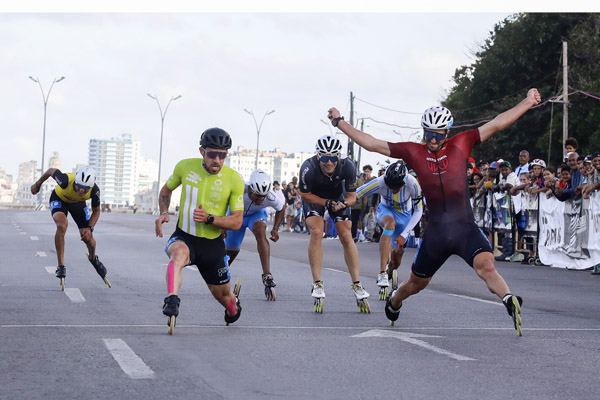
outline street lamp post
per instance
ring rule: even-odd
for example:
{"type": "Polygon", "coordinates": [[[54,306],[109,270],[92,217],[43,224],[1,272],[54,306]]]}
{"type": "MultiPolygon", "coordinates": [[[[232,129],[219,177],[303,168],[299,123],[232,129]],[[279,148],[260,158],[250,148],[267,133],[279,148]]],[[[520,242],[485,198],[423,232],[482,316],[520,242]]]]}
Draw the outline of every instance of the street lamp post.
{"type": "Polygon", "coordinates": [[[259,145],[259,140],[260,130],[262,126],[263,122],[267,115],[269,115],[275,112],[275,110],[267,111],[264,115],[259,125],[257,122],[254,114],[252,110],[244,109],[245,112],[251,115],[254,121],[257,132],[257,141],[256,152],[255,169],[258,169],[258,165],[259,145]]]}
{"type": "MultiPolygon", "coordinates": [[[[38,78],[33,78],[32,76],[28,76],[31,80],[39,85],[42,95],[44,106],[43,131],[42,154],[41,164],[40,168],[41,174],[43,174],[45,150],[46,123],[47,107],[48,100],[53,86],[56,83],[60,82],[66,78],[63,76],[59,78],[55,78],[52,83],[49,89],[47,94],[45,94],[42,86],[38,78]]],[[[39,198],[41,204],[42,200],[42,193],[40,190],[40,194],[39,198]]]]}
{"type": "Polygon", "coordinates": [[[157,185],[157,197],[156,210],[160,212],[159,205],[160,182],[162,159],[162,146],[163,140],[164,122],[167,111],[171,102],[180,98],[181,98],[181,95],[175,96],[176,97],[171,97],[165,108],[164,113],[161,107],[160,103],[156,95],[152,95],[149,93],[147,93],[148,96],[154,100],[155,100],[158,106],[161,119],[160,147],[159,156],[158,178],[157,185]]]}

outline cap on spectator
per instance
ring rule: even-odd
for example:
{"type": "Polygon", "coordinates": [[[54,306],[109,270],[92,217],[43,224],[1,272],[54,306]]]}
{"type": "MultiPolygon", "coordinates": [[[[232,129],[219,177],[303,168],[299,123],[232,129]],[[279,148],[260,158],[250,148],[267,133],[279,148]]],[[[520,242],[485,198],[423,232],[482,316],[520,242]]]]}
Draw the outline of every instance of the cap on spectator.
{"type": "Polygon", "coordinates": [[[586,157],[585,155],[584,162],[585,163],[592,163],[592,161],[593,157],[591,155],[587,155],[586,157]]]}
{"type": "Polygon", "coordinates": [[[531,164],[531,166],[535,166],[535,165],[539,166],[543,168],[546,168],[546,164],[544,160],[540,159],[534,159],[531,164]]]}
{"type": "Polygon", "coordinates": [[[565,159],[565,160],[569,160],[568,159],[572,154],[574,154],[579,157],[578,153],[576,152],[568,152],[567,154],[566,152],[565,159]]]}
{"type": "Polygon", "coordinates": [[[512,168],[511,163],[508,161],[501,161],[499,165],[501,167],[506,166],[510,168],[512,168]]]}
{"type": "Polygon", "coordinates": [[[278,181],[274,181],[273,184],[274,185],[279,185],[279,182],[278,181]]]}
{"type": "Polygon", "coordinates": [[[494,162],[490,163],[489,168],[494,169],[498,168],[498,163],[496,161],[492,161],[494,162]]]}
{"type": "Polygon", "coordinates": [[[594,152],[593,154],[592,152],[591,158],[593,159],[597,157],[600,157],[600,152],[594,152]]]}

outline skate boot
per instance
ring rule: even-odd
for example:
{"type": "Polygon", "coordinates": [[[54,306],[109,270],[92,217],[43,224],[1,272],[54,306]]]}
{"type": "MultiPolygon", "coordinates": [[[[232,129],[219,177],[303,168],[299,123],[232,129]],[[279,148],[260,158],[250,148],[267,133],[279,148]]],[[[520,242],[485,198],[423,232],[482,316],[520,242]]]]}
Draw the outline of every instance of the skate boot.
{"type": "Polygon", "coordinates": [[[180,298],[174,294],[169,296],[164,299],[163,312],[165,316],[169,317],[168,323],[168,331],[169,335],[173,335],[176,322],[176,317],[178,316],[179,312],[180,298]]]}
{"type": "Polygon", "coordinates": [[[387,273],[385,272],[380,272],[378,275],[377,281],[377,285],[379,288],[379,300],[385,300],[388,294],[388,289],[389,285],[387,273]]]}
{"type": "Polygon", "coordinates": [[[275,288],[276,284],[271,273],[264,273],[266,274],[262,274],[262,280],[265,287],[265,295],[267,300],[274,301],[276,300],[276,296],[274,288],[275,288]]]}
{"type": "Polygon", "coordinates": [[[61,289],[63,292],[65,288],[66,268],[64,265],[59,265],[61,266],[58,266],[55,272],[55,276],[60,279],[61,289]]]}
{"type": "Polygon", "coordinates": [[[323,314],[324,297],[325,299],[324,284],[321,280],[313,282],[312,286],[311,295],[314,300],[314,310],[316,313],[323,314]]]}
{"type": "Polygon", "coordinates": [[[392,272],[391,280],[392,282],[391,287],[392,285],[392,292],[398,289],[398,278],[397,271],[395,268],[392,272]]]}
{"type": "Polygon", "coordinates": [[[394,290],[387,299],[385,307],[385,312],[387,317],[390,321],[391,325],[393,326],[395,322],[398,318],[399,316],[401,306],[402,308],[402,303],[398,309],[393,308],[393,307],[391,303],[391,299],[396,291],[394,290]]]}
{"type": "Polygon", "coordinates": [[[360,282],[354,282],[351,286],[354,291],[356,297],[357,305],[361,313],[370,313],[370,307],[367,298],[371,295],[365,290],[360,282]]]}
{"type": "Polygon", "coordinates": [[[99,259],[97,255],[92,259],[89,258],[89,254],[87,255],[88,259],[95,269],[98,274],[104,281],[106,285],[110,288],[111,288],[111,284],[110,283],[106,277],[107,271],[105,267],[101,261],[99,259]]]}
{"type": "Polygon", "coordinates": [[[239,299],[239,295],[241,288],[241,278],[239,278],[234,288],[233,293],[235,297],[235,301],[231,300],[225,312],[224,318],[227,326],[231,323],[236,322],[239,318],[241,314],[242,308],[239,299]],[[237,312],[232,317],[227,314],[228,309],[230,313],[237,312]]]}
{"type": "Polygon", "coordinates": [[[505,295],[502,301],[506,308],[509,315],[512,317],[515,329],[516,329],[518,336],[522,336],[521,322],[521,306],[523,302],[522,298],[519,296],[515,296],[509,293],[510,294],[505,295]]]}

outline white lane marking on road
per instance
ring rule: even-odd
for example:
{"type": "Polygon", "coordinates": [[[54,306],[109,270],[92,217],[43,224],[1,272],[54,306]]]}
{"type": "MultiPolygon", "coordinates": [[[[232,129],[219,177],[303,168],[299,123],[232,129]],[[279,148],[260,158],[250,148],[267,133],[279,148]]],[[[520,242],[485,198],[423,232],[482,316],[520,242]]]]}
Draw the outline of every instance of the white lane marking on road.
{"type": "Polygon", "coordinates": [[[413,344],[460,361],[474,361],[475,359],[450,352],[432,345],[424,341],[416,338],[430,338],[441,337],[434,335],[426,335],[414,333],[385,330],[370,330],[351,337],[391,337],[408,343],[413,344]]]}
{"type": "Polygon", "coordinates": [[[344,271],[339,270],[331,268],[326,268],[324,269],[329,270],[331,271],[343,273],[344,271]]]}
{"type": "Polygon", "coordinates": [[[30,236],[30,240],[35,241],[39,240],[38,236],[30,236]]]}
{"type": "Polygon", "coordinates": [[[455,294],[449,293],[448,295],[466,299],[477,301],[490,304],[502,306],[504,305],[503,303],[495,301],[486,300],[474,297],[462,295],[455,294]]]}
{"type": "Polygon", "coordinates": [[[65,287],[64,292],[69,298],[73,303],[81,303],[86,301],[81,292],[78,288],[66,288],[65,287]]]}
{"type": "Polygon", "coordinates": [[[56,271],[56,267],[48,266],[46,266],[44,267],[49,274],[53,274],[54,275],[56,271]]]}
{"type": "MultiPolygon", "coordinates": [[[[165,324],[3,324],[0,328],[65,328],[69,329],[76,328],[82,328],[84,329],[93,328],[157,328],[164,329],[165,324]]],[[[237,327],[245,329],[264,330],[271,330],[275,329],[288,330],[345,330],[349,331],[368,330],[373,326],[269,326],[256,326],[234,325],[237,327]]],[[[402,328],[404,332],[408,330],[429,331],[514,331],[514,327],[430,327],[425,326],[419,327],[402,328]]],[[[527,327],[527,331],[552,332],[600,332],[600,328],[566,328],[562,327],[546,328],[527,327]]],[[[223,325],[181,325],[178,323],[176,328],[215,329],[221,329],[226,327],[223,325]]],[[[230,327],[226,329],[234,329],[230,327]]]]}
{"type": "Polygon", "coordinates": [[[46,253],[42,251],[38,251],[37,253],[36,251],[36,257],[46,257],[47,255],[46,253]]]}
{"type": "Polygon", "coordinates": [[[130,347],[121,339],[102,339],[105,345],[115,360],[126,374],[133,379],[151,379],[155,377],[154,373],[130,347]]]}

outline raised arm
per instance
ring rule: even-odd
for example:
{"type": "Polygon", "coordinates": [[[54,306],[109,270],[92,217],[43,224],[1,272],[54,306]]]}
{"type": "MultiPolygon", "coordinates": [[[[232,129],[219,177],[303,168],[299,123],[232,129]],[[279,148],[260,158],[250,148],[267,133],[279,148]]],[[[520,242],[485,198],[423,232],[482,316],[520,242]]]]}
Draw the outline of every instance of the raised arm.
{"type": "Polygon", "coordinates": [[[505,128],[513,123],[533,106],[539,104],[541,100],[541,97],[537,89],[533,88],[528,91],[527,97],[514,107],[498,115],[492,120],[488,122],[479,128],[481,143],[488,139],[494,134],[505,128]]]}
{"type": "Polygon", "coordinates": [[[57,169],[55,168],[49,168],[37,181],[32,184],[31,189],[31,193],[35,195],[39,192],[42,185],[48,178],[52,176],[57,169]]]}
{"type": "MultiPolygon", "coordinates": [[[[338,120],[337,127],[339,129],[351,139],[362,147],[369,151],[376,152],[388,156],[390,155],[390,150],[387,142],[376,138],[353,127],[348,123],[343,120],[338,120]]],[[[328,111],[328,118],[332,120],[340,117],[340,112],[335,108],[330,108],[328,111]]]]}

